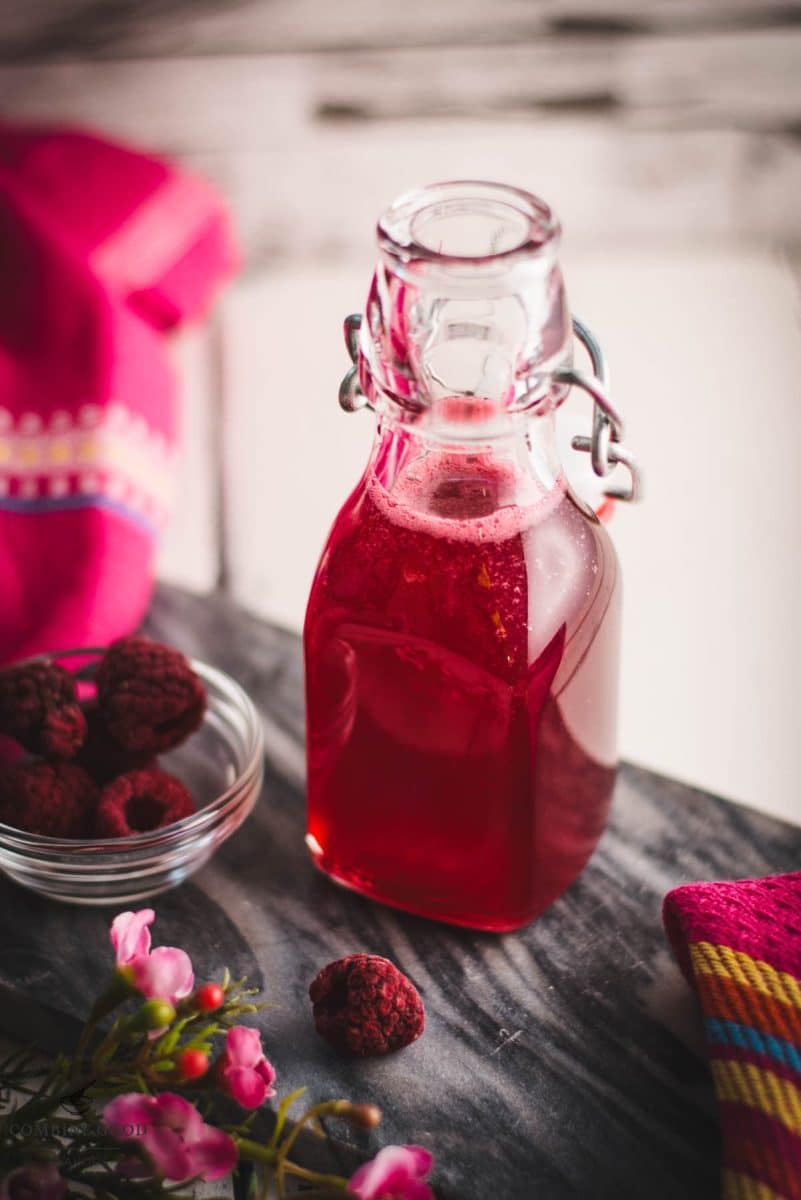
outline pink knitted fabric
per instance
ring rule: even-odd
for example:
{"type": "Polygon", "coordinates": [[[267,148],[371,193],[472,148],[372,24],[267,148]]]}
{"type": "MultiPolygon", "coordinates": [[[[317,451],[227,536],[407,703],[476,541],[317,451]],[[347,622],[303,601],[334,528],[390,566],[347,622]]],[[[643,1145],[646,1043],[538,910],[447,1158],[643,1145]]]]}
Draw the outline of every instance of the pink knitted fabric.
{"type": "Polygon", "coordinates": [[[723,1193],[727,1200],[801,1200],[801,874],[732,882],[691,884],[672,890],[664,900],[663,917],[667,935],[682,970],[697,994],[703,1012],[709,1058],[719,1106],[724,1146],[723,1193]]]}
{"type": "Polygon", "coordinates": [[[20,128],[0,122],[0,243],[3,253],[3,282],[0,291],[0,662],[69,646],[105,643],[129,631],[140,621],[150,596],[156,543],[169,511],[179,430],[176,382],[165,344],[164,331],[204,311],[218,285],[236,263],[225,207],[207,185],[161,160],[77,130],[20,128]]]}

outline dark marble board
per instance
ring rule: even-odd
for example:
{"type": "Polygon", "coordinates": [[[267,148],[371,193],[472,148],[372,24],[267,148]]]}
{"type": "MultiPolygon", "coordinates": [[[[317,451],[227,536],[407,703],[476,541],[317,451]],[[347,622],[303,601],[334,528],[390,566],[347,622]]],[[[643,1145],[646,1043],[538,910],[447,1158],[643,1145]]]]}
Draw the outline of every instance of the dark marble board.
{"type": "MultiPolygon", "coordinates": [[[[709,1200],[718,1194],[718,1140],[713,1097],[694,1004],[665,947],[659,916],[662,894],[675,884],[689,879],[759,875],[799,867],[801,830],[634,767],[622,767],[609,829],[588,869],[565,896],[527,930],[502,937],[459,931],[391,911],[332,885],[311,867],[304,846],[302,668],[298,638],[249,616],[222,597],[198,598],[163,588],[154,601],[149,631],[229,671],[250,691],[264,715],[268,769],[262,798],[250,820],[192,881],[156,899],[156,942],[186,946],[201,977],[213,977],[224,964],[264,985],[271,1006],[258,1018],[283,1091],[307,1083],[314,1098],[344,1096],[379,1103],[386,1114],[379,1141],[418,1141],[435,1151],[437,1191],[444,1197],[560,1200],[592,1197],[596,1200],[709,1200]],[[306,987],[321,965],[357,949],[387,955],[412,977],[425,999],[428,1026],[422,1040],[398,1055],[369,1061],[344,1061],[318,1039],[310,1019],[306,987]]],[[[35,1037],[50,1048],[71,1039],[74,1021],[108,968],[107,910],[74,908],[44,901],[3,880],[0,884],[0,1030],[35,1037]]],[[[367,1150],[366,1135],[349,1135],[367,1150]]]]}

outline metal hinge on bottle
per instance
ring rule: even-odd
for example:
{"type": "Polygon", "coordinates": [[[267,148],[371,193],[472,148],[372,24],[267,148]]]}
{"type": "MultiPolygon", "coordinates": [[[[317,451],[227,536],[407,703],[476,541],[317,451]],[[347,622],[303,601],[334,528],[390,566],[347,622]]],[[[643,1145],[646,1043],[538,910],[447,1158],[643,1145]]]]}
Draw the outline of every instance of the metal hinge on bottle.
{"type": "MultiPolygon", "coordinates": [[[[608,394],[608,373],[603,353],[595,336],[579,319],[572,317],[573,333],[587,350],[592,366],[592,375],[570,368],[555,370],[550,377],[554,382],[575,386],[586,392],[593,399],[593,416],[591,436],[574,436],[571,444],[573,449],[590,454],[593,473],[602,478],[608,476],[619,463],[629,471],[630,481],[628,487],[605,489],[605,495],[624,501],[634,501],[641,497],[642,477],[634,455],[622,444],[623,420],[608,394]]],[[[345,411],[352,412],[372,406],[359,385],[359,333],[362,321],[362,314],[351,314],[344,321],[344,334],[347,349],[353,364],[344,377],[339,389],[339,404],[345,411]]]]}

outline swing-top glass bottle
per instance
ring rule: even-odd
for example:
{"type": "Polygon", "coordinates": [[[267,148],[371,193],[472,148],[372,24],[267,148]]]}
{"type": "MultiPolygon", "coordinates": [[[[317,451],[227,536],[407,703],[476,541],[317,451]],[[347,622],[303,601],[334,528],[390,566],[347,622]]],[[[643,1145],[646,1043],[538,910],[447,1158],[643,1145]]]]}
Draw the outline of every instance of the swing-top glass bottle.
{"type": "Polygon", "coordinates": [[[308,846],[317,865],[336,880],[378,900],[427,917],[502,932],[529,922],[567,888],[587,862],[605,826],[615,777],[617,676],[621,593],[618,561],[606,529],[567,484],[553,436],[556,411],[572,383],[586,388],[595,402],[592,436],[574,441],[601,475],[622,461],[637,481],[633,460],[620,442],[621,422],[605,391],[601,356],[589,332],[576,325],[594,357],[595,377],[572,367],[573,330],[557,256],[560,228],[547,206],[526,192],[494,184],[459,182],[427,187],[394,203],[378,224],[379,259],[362,319],[348,318],[346,334],[355,365],[340,389],[344,408],[370,406],[376,414],[376,435],[366,471],[334,523],[312,587],[305,623],[308,748],[308,846]]]}

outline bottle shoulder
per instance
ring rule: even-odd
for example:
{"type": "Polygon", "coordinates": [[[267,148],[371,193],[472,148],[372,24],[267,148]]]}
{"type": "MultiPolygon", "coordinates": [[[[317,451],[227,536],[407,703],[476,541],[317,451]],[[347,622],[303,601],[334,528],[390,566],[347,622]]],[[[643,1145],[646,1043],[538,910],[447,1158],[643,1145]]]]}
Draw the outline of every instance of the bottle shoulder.
{"type": "Polygon", "coordinates": [[[611,538],[595,515],[563,489],[554,505],[529,523],[514,518],[510,537],[492,537],[493,522],[476,523],[468,530],[439,518],[434,526],[404,518],[399,521],[377,504],[369,482],[362,479],[340,510],[324,547],[313,584],[307,613],[325,621],[366,621],[372,626],[400,628],[426,636],[436,632],[465,641],[486,633],[491,639],[543,644],[563,625],[568,639],[585,622],[592,628],[614,601],[619,588],[619,565],[611,538]]]}

